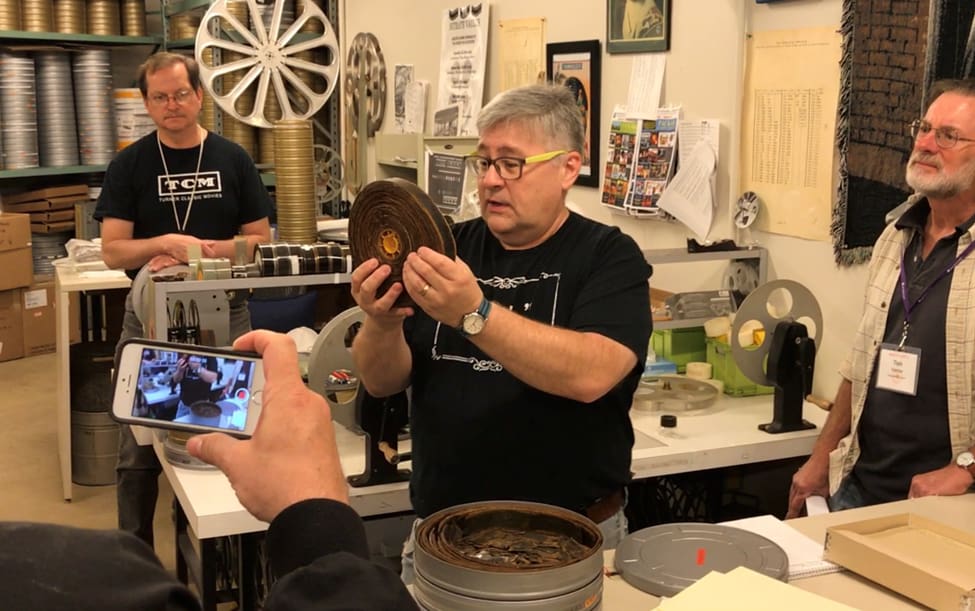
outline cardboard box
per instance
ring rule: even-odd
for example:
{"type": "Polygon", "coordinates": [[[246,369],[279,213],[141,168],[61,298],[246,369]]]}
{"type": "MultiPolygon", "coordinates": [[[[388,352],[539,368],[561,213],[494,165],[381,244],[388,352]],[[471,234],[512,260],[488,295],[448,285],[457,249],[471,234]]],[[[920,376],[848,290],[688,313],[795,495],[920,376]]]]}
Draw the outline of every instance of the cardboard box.
{"type": "Polygon", "coordinates": [[[33,280],[33,270],[32,249],[29,247],[12,250],[0,251],[0,287],[0,291],[29,286],[33,280]]]}
{"type": "Polygon", "coordinates": [[[31,223],[31,232],[40,234],[65,232],[74,230],[75,226],[73,218],[73,209],[72,212],[72,220],[68,221],[63,221],[44,223],[31,223]]]}
{"type": "Polygon", "coordinates": [[[975,533],[955,529],[939,522],[908,513],[850,523],[828,528],[825,546],[824,558],[929,607],[940,610],[970,609],[975,602],[975,533]]]}
{"type": "Polygon", "coordinates": [[[24,352],[23,339],[23,328],[21,302],[21,289],[0,291],[0,362],[12,360],[22,357],[24,352]]]}
{"type": "Polygon", "coordinates": [[[23,323],[23,351],[25,356],[31,356],[56,352],[56,344],[55,286],[52,279],[21,290],[22,317],[23,323]]]}
{"type": "Polygon", "coordinates": [[[26,214],[20,214],[4,212],[0,214],[0,251],[6,251],[27,248],[31,246],[30,216],[26,214]]]}
{"type": "Polygon", "coordinates": [[[46,223],[62,221],[74,221],[75,217],[75,212],[73,208],[70,208],[62,210],[51,210],[39,212],[33,212],[29,213],[31,223],[46,223]]]}
{"type": "Polygon", "coordinates": [[[88,187],[84,184],[78,184],[44,188],[14,194],[4,195],[2,199],[4,206],[23,203],[28,202],[33,202],[55,198],[74,196],[79,196],[88,197],[88,187]]]}

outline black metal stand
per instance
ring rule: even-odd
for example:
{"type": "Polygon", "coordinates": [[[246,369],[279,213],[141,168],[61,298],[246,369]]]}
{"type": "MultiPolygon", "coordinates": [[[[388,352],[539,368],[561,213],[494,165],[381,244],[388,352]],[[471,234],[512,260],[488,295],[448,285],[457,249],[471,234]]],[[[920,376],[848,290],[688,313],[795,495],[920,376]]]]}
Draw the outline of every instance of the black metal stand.
{"type": "Polygon", "coordinates": [[[397,453],[399,431],[409,420],[407,394],[403,392],[381,399],[371,396],[361,386],[356,396],[355,413],[355,420],[364,432],[365,452],[365,468],[362,474],[347,477],[351,486],[360,487],[405,481],[409,480],[411,471],[406,469],[398,469],[396,465],[403,456],[397,453]],[[391,453],[398,458],[394,461],[386,456],[391,453]],[[388,450],[384,454],[381,444],[388,450]]]}
{"type": "Polygon", "coordinates": [[[767,369],[768,377],[775,387],[773,421],[757,426],[763,431],[772,434],[815,428],[815,424],[806,421],[802,417],[804,399],[811,391],[816,349],[814,340],[808,337],[806,326],[797,322],[779,322],[775,329],[768,355],[767,369]]]}

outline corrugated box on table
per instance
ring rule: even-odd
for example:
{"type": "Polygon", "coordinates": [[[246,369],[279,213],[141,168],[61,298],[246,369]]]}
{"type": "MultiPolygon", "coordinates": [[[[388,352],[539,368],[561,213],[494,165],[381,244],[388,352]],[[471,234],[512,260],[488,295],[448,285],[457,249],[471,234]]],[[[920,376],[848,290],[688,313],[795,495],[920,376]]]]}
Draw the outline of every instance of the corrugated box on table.
{"type": "Polygon", "coordinates": [[[933,609],[957,611],[975,609],[975,533],[953,528],[939,522],[910,513],[906,513],[838,525],[827,529],[824,558],[933,609]]]}
{"type": "Polygon", "coordinates": [[[56,352],[56,331],[55,288],[53,280],[46,280],[21,290],[21,296],[23,327],[23,351],[25,356],[30,356],[56,352]]]}
{"type": "Polygon", "coordinates": [[[30,219],[29,215],[6,212],[0,212],[0,271],[0,291],[12,289],[30,285],[33,279],[33,265],[31,247],[30,219]]]}
{"type": "Polygon", "coordinates": [[[0,291],[0,362],[12,360],[22,357],[24,353],[22,312],[21,303],[21,289],[0,291]]]}

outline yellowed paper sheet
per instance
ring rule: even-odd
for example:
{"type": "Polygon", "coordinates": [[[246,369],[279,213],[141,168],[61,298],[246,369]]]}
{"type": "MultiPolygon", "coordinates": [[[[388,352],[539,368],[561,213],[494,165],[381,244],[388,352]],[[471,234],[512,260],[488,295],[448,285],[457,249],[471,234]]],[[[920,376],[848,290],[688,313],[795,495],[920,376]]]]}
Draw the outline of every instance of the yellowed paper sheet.
{"type": "Polygon", "coordinates": [[[538,82],[540,75],[544,75],[546,67],[545,44],[545,18],[538,17],[520,19],[504,20],[499,22],[501,91],[538,82]]]}
{"type": "Polygon", "coordinates": [[[833,197],[833,168],[835,128],[839,89],[839,63],[842,38],[835,28],[811,28],[799,30],[764,32],[751,35],[746,45],[746,68],[742,122],[740,191],[754,191],[764,203],[754,227],[767,231],[809,239],[828,241],[833,197]]]}
{"type": "Polygon", "coordinates": [[[825,598],[817,594],[800,589],[743,567],[738,567],[725,574],[712,571],[672,598],[662,601],[658,608],[662,611],[697,611],[706,610],[739,611],[780,611],[784,609],[791,611],[854,611],[852,607],[825,598]]]}

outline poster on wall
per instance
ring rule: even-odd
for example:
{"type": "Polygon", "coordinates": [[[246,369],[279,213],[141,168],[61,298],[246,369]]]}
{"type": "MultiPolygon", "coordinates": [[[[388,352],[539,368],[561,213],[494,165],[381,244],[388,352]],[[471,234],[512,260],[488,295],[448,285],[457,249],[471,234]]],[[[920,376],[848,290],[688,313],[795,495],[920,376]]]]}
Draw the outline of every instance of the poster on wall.
{"type": "Polygon", "coordinates": [[[489,24],[489,3],[483,2],[444,10],[443,20],[437,110],[456,105],[460,110],[457,135],[477,135],[476,117],[482,106],[489,24]]]}

